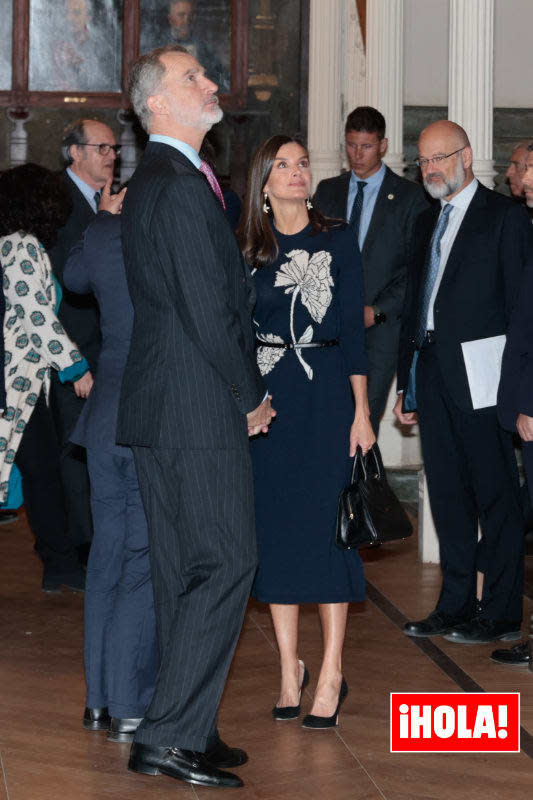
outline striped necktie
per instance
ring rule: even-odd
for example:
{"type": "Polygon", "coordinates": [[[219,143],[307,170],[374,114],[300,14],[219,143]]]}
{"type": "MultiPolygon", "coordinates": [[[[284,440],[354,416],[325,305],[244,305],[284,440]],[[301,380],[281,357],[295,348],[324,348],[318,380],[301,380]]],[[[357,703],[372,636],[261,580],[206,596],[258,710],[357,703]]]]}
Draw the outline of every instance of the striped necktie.
{"type": "Polygon", "coordinates": [[[226,207],[222,192],[220,186],[212,169],[207,162],[202,160],[201,165],[199,169],[204,174],[208,181],[210,185],[212,190],[219,200],[225,211],[226,207]]]}
{"type": "Polygon", "coordinates": [[[101,198],[101,191],[97,190],[94,194],[94,201],[96,206],[96,210],[98,211],[99,205],[101,198]]]}
{"type": "Polygon", "coordinates": [[[359,232],[361,215],[363,207],[364,191],[364,187],[368,184],[364,181],[357,181],[357,192],[353,203],[349,221],[349,225],[353,229],[357,239],[359,239],[359,232]]]}
{"type": "Polygon", "coordinates": [[[442,237],[447,227],[449,219],[449,215],[453,206],[447,203],[443,208],[433,234],[431,242],[429,265],[425,279],[420,307],[420,312],[415,340],[415,344],[418,350],[420,348],[424,340],[427,328],[427,318],[432,294],[439,272],[441,254],[441,250],[440,246],[442,237]]]}

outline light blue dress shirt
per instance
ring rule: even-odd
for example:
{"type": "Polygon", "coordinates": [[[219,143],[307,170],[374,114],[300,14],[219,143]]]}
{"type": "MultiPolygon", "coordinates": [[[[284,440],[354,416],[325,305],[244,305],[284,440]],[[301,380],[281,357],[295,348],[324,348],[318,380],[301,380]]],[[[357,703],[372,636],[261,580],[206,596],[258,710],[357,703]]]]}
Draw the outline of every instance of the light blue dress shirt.
{"type": "Polygon", "coordinates": [[[149,141],[166,144],[180,151],[184,156],[188,158],[197,169],[200,169],[201,163],[201,159],[197,151],[189,144],[175,138],[164,135],[154,134],[149,135],[149,141]]]}
{"type": "Polygon", "coordinates": [[[97,206],[94,197],[96,190],[90,186],[85,182],[68,167],[66,171],[71,179],[80,191],[91,207],[95,214],[97,213],[97,206]]]}
{"type": "MultiPolygon", "coordinates": [[[[383,162],[377,172],[364,180],[365,184],[363,196],[363,206],[361,214],[359,229],[359,248],[362,250],[371,220],[378,194],[386,172],[386,168],[383,162]]],[[[349,220],[357,191],[357,184],[364,179],[356,176],[352,170],[350,181],[347,202],[346,219],[349,220]]]]}

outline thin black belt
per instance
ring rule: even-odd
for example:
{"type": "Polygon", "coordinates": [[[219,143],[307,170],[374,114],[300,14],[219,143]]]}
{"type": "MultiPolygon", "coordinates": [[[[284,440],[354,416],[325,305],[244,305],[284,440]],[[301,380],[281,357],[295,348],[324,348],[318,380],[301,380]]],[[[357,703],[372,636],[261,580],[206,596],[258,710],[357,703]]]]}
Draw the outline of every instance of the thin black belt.
{"type": "Polygon", "coordinates": [[[297,343],[295,344],[291,342],[288,343],[282,342],[277,343],[273,342],[265,342],[257,338],[256,342],[256,346],[261,347],[265,347],[289,350],[291,349],[314,348],[323,348],[337,346],[339,343],[339,339],[317,341],[308,343],[297,343]]]}

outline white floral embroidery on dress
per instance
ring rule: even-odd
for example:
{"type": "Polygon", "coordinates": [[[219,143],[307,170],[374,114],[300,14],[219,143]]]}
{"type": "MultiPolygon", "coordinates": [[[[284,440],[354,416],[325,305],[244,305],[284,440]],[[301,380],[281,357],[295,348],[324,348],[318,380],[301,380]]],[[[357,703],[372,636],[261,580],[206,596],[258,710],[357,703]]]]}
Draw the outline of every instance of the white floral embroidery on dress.
{"type": "MultiPolygon", "coordinates": [[[[257,363],[262,376],[269,373],[283,356],[286,351],[283,347],[278,348],[270,347],[264,347],[258,346],[256,353],[257,363]]],[[[268,333],[270,334],[257,334],[257,339],[261,341],[272,343],[279,343],[283,344],[283,339],[277,335],[268,333]]]]}
{"type": "MultiPolygon", "coordinates": [[[[297,296],[300,295],[302,304],[306,307],[315,323],[321,323],[331,303],[332,297],[331,287],[334,285],[330,270],[332,255],[326,251],[319,251],[310,255],[306,250],[293,250],[286,254],[290,260],[281,265],[276,274],[275,287],[285,287],[285,294],[292,294],[290,313],[290,330],[293,344],[302,343],[311,343],[313,336],[313,326],[308,326],[300,338],[296,339],[294,328],[294,309],[297,296]]],[[[303,358],[298,347],[295,352],[309,379],[313,380],[313,370],[303,358]]],[[[274,348],[262,348],[271,349],[278,353],[274,348]]]]}

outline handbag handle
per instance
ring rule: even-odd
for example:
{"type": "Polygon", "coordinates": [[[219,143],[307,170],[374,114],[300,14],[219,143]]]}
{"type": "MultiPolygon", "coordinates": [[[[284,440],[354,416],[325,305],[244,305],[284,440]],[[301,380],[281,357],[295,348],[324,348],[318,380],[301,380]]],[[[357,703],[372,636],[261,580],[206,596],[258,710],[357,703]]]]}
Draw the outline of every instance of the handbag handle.
{"type": "Polygon", "coordinates": [[[367,459],[372,457],[375,465],[377,479],[380,481],[384,473],[384,469],[381,454],[376,441],[366,455],[363,454],[362,449],[359,445],[357,447],[352,470],[351,483],[353,484],[355,480],[357,466],[360,464],[363,471],[364,480],[367,481],[367,468],[368,464],[367,459]]]}

